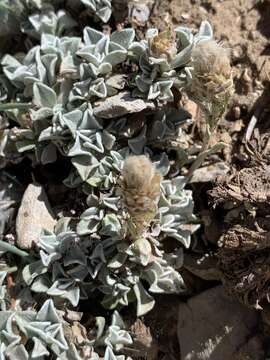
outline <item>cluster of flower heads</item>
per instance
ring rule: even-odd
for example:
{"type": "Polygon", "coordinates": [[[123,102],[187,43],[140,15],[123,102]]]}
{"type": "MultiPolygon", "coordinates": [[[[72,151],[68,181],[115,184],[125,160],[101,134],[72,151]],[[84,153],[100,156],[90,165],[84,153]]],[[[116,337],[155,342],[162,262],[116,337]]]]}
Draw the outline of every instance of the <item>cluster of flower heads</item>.
{"type": "MultiPolygon", "coordinates": [[[[22,272],[24,281],[31,291],[76,307],[81,299],[100,297],[104,307],[110,309],[122,308],[135,301],[138,316],[144,315],[155,306],[154,294],[178,294],[185,291],[185,284],[179,271],[183,262],[183,249],[190,246],[192,233],[199,227],[193,212],[192,190],[185,190],[187,180],[184,176],[168,177],[171,166],[166,145],[168,141],[181,135],[181,125],[191,117],[186,111],[173,107],[173,89],[179,92],[185,89],[193,96],[199,84],[200,105],[212,93],[211,103],[223,101],[230,87],[229,72],[216,61],[220,45],[214,54],[215,69],[221,69],[219,76],[198,65],[198,51],[205,44],[212,44],[212,29],[208,22],[203,22],[196,36],[189,28],[180,27],[159,33],[157,29],[148,29],[144,40],[136,41],[134,30],[130,28],[114,31],[101,32],[91,27],[84,28],[82,37],[77,36],[76,23],[58,4],[56,12],[51,5],[25,0],[21,13],[33,9],[20,30],[39,43],[24,54],[4,55],[1,60],[2,70],[0,77],[0,105],[6,125],[0,134],[0,158],[10,159],[16,149],[18,158],[27,156],[35,163],[47,164],[61,161],[64,156],[74,166],[63,184],[72,189],[80,188],[85,195],[85,202],[78,217],[61,217],[52,233],[44,230],[37,245],[38,249],[22,272]],[[216,89],[225,79],[227,85],[216,89]]],[[[47,355],[52,352],[59,359],[80,359],[82,349],[70,345],[65,336],[63,321],[56,313],[52,300],[47,300],[39,312],[9,311],[3,308],[4,314],[0,321],[0,358],[10,357],[24,359],[47,355]]],[[[123,355],[114,355],[123,345],[132,343],[131,337],[123,328],[123,323],[115,311],[112,326],[105,330],[104,321],[99,319],[100,328],[95,339],[89,346],[106,346],[104,360],[125,359],[123,355]]],[[[111,5],[109,0],[80,0],[84,5],[105,22],[110,17],[111,5]]],[[[2,285],[0,293],[0,305],[4,306],[6,288],[2,285]]],[[[99,358],[92,348],[87,358],[94,360],[99,358]]],[[[70,8],[79,6],[68,0],[70,8]]],[[[4,281],[4,273],[0,280],[4,281]]]]}

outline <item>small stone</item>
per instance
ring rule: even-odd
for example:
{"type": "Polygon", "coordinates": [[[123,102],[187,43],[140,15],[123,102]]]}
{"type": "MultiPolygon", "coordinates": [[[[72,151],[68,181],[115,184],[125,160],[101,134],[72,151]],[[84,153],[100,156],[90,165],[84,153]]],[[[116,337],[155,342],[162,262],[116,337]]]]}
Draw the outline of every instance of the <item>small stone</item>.
{"type": "Polygon", "coordinates": [[[230,169],[228,165],[227,165],[223,162],[219,162],[212,165],[202,167],[194,171],[193,175],[190,182],[192,183],[196,183],[200,182],[202,183],[215,181],[218,177],[223,177],[228,173],[230,169]]]}
{"type": "Polygon", "coordinates": [[[142,26],[148,21],[150,14],[150,9],[147,3],[139,2],[135,1],[131,1],[128,5],[128,15],[131,20],[132,23],[135,23],[135,25],[142,26]]]}
{"type": "Polygon", "coordinates": [[[181,16],[183,20],[189,20],[190,17],[189,13],[182,13],[181,16]]]}
{"type": "Polygon", "coordinates": [[[132,113],[138,113],[144,110],[155,110],[155,103],[148,101],[144,101],[143,99],[133,98],[129,92],[123,92],[113,96],[109,97],[102,101],[96,102],[93,109],[94,115],[100,118],[109,119],[116,117],[124,116],[124,115],[132,113]]]}
{"type": "Polygon", "coordinates": [[[241,108],[237,105],[238,106],[234,106],[232,110],[232,114],[234,119],[236,120],[240,119],[241,113],[241,108]]]}
{"type": "Polygon", "coordinates": [[[24,249],[30,249],[33,245],[38,243],[40,234],[43,229],[45,229],[49,231],[53,231],[56,222],[46,194],[42,186],[37,184],[30,184],[27,188],[23,196],[20,208],[19,209],[16,221],[16,229],[17,239],[16,241],[19,248],[24,249]]]}
{"type": "Polygon", "coordinates": [[[178,329],[178,335],[181,351],[181,360],[209,360],[234,359],[234,354],[238,351],[240,347],[246,343],[246,339],[252,336],[257,327],[259,314],[255,310],[251,310],[234,300],[226,294],[222,286],[218,286],[202,293],[188,300],[187,304],[181,303],[179,308],[178,329]]]}
{"type": "Polygon", "coordinates": [[[217,266],[217,259],[211,256],[208,256],[208,254],[205,254],[204,257],[200,257],[196,255],[191,254],[187,254],[184,258],[184,265],[183,263],[184,268],[196,276],[204,280],[211,281],[220,281],[222,277],[222,275],[220,271],[217,266]]]}

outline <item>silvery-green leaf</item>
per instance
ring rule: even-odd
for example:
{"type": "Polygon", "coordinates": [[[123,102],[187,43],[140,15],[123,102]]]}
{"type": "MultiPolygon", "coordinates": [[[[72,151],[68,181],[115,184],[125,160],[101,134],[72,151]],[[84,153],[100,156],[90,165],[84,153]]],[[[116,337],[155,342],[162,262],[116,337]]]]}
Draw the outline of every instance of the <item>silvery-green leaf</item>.
{"type": "Polygon", "coordinates": [[[142,43],[138,42],[134,42],[129,46],[128,53],[128,57],[134,60],[134,61],[138,61],[140,57],[144,52],[146,48],[145,47],[142,43]]]}
{"type": "Polygon", "coordinates": [[[159,158],[154,162],[158,171],[159,171],[161,175],[166,176],[168,173],[170,169],[170,163],[168,155],[164,152],[163,152],[159,158]]]}
{"type": "Polygon", "coordinates": [[[193,45],[192,43],[186,47],[181,51],[177,54],[173,61],[171,65],[173,69],[184,66],[186,64],[191,60],[191,55],[193,47],[193,45]]]}
{"type": "Polygon", "coordinates": [[[100,40],[103,38],[104,34],[101,32],[89,27],[85,27],[83,31],[83,36],[84,42],[86,45],[90,45],[95,44],[100,40]]]}
{"type": "Polygon", "coordinates": [[[8,357],[6,358],[17,360],[28,360],[29,358],[28,353],[25,348],[23,344],[15,346],[14,347],[10,347],[6,349],[5,354],[8,357]]]}
{"type": "Polygon", "coordinates": [[[97,208],[92,207],[83,212],[83,213],[77,226],[77,233],[80,235],[85,235],[90,234],[96,232],[100,224],[101,218],[97,208]]]}
{"type": "Polygon", "coordinates": [[[36,337],[33,337],[34,347],[31,354],[31,358],[35,359],[44,356],[49,356],[50,354],[46,347],[42,341],[36,337]]]}
{"type": "Polygon", "coordinates": [[[123,48],[128,49],[129,47],[132,43],[135,37],[135,33],[134,29],[130,28],[128,29],[124,29],[120,31],[116,31],[113,33],[112,34],[110,38],[111,41],[116,43],[122,46],[123,48]]]}
{"type": "Polygon", "coordinates": [[[71,161],[77,170],[79,175],[82,180],[82,181],[86,181],[88,179],[91,172],[97,165],[95,162],[96,161],[94,157],[90,158],[85,156],[77,156],[73,158],[72,159],[71,161]]]}
{"type": "Polygon", "coordinates": [[[112,12],[110,7],[106,6],[102,8],[97,11],[96,13],[101,20],[105,23],[110,19],[111,13],[112,12]]]}
{"type": "Polygon", "coordinates": [[[81,0],[81,1],[85,6],[90,8],[94,13],[97,16],[104,22],[107,23],[111,15],[111,2],[108,0],[81,0]]]}
{"type": "MultiPolygon", "coordinates": [[[[33,121],[36,121],[45,119],[51,117],[53,114],[53,109],[44,107],[37,110],[38,111],[31,110],[31,116],[33,121]]],[[[44,131],[46,130],[45,128],[44,131]]]]}
{"type": "Polygon", "coordinates": [[[91,84],[89,91],[89,95],[94,96],[96,96],[100,98],[105,98],[107,95],[107,89],[105,84],[104,79],[98,79],[94,81],[91,84]]]}
{"type": "Polygon", "coordinates": [[[37,261],[25,266],[22,272],[22,274],[23,278],[27,285],[30,285],[35,278],[40,275],[47,272],[47,270],[40,260],[37,261]]]}
{"type": "Polygon", "coordinates": [[[49,321],[53,323],[59,323],[59,318],[56,311],[52,300],[49,299],[48,301],[47,299],[37,314],[37,320],[42,321],[49,321]]]}
{"type": "Polygon", "coordinates": [[[31,290],[34,292],[41,293],[46,293],[50,287],[51,285],[50,281],[48,276],[45,275],[45,276],[36,277],[33,282],[31,286],[31,290]]]}
{"type": "Polygon", "coordinates": [[[54,90],[42,83],[35,83],[33,87],[33,91],[34,95],[33,100],[34,104],[38,107],[43,107],[52,109],[56,104],[57,99],[54,90]]]}
{"type": "Polygon", "coordinates": [[[45,165],[46,164],[52,163],[56,161],[57,159],[57,149],[54,144],[50,143],[42,150],[41,159],[41,163],[45,165]]]}
{"type": "Polygon", "coordinates": [[[102,234],[111,236],[119,233],[121,229],[121,225],[116,215],[114,214],[107,214],[102,220],[102,227],[100,231],[102,234]]]}
{"type": "Polygon", "coordinates": [[[125,61],[127,54],[126,50],[118,50],[111,52],[105,56],[104,60],[103,61],[108,63],[112,65],[110,66],[115,66],[125,61]]]}
{"type": "Polygon", "coordinates": [[[133,287],[133,288],[137,301],[137,315],[138,317],[143,315],[152,310],[155,304],[155,301],[152,296],[148,294],[148,293],[144,288],[140,281],[133,287]]]}
{"type": "Polygon", "coordinates": [[[102,334],[104,333],[105,327],[106,322],[104,317],[96,317],[97,334],[96,335],[97,340],[101,338],[102,334]]]}
{"type": "Polygon", "coordinates": [[[152,253],[152,249],[151,245],[148,240],[144,238],[140,238],[131,244],[126,252],[127,254],[132,256],[132,255],[139,259],[139,262],[144,266],[146,266],[149,262],[151,258],[152,253]]]}
{"type": "Polygon", "coordinates": [[[113,313],[112,318],[111,325],[116,326],[117,326],[122,329],[125,329],[125,325],[123,320],[118,311],[116,309],[113,313]]]}
{"type": "Polygon", "coordinates": [[[188,29],[190,28],[180,26],[175,29],[176,37],[180,43],[179,45],[180,49],[182,49],[186,47],[192,43],[193,41],[193,35],[191,29],[188,29]]]}
{"type": "Polygon", "coordinates": [[[120,329],[120,327],[116,325],[111,325],[108,330],[108,333],[104,341],[105,344],[112,347],[113,348],[117,351],[118,351],[126,345],[129,345],[133,343],[132,339],[129,333],[125,330],[120,329]]]}
{"type": "Polygon", "coordinates": [[[144,127],[140,134],[136,137],[132,138],[133,139],[128,140],[128,144],[130,148],[134,154],[138,155],[143,153],[143,150],[147,142],[146,137],[146,128],[144,127]]]}
{"type": "Polygon", "coordinates": [[[211,26],[209,22],[207,21],[203,21],[200,26],[200,28],[198,34],[197,33],[196,37],[199,41],[204,40],[208,40],[212,39],[213,35],[213,31],[211,26]]]}
{"type": "Polygon", "coordinates": [[[115,136],[114,136],[105,130],[104,130],[102,134],[102,141],[104,145],[107,150],[111,150],[112,149],[114,145],[116,140],[115,136]]]}
{"type": "Polygon", "coordinates": [[[116,269],[121,267],[126,261],[128,257],[127,254],[123,253],[117,253],[111,260],[107,265],[108,268],[116,269]]]}

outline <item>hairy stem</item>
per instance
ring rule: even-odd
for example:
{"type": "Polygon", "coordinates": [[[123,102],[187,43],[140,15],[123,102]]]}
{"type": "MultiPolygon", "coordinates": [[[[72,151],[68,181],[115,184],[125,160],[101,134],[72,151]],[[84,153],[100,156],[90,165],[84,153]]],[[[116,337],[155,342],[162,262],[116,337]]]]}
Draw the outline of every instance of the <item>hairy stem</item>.
{"type": "Polygon", "coordinates": [[[201,166],[208,154],[209,143],[211,135],[211,133],[210,131],[206,131],[204,135],[203,144],[199,154],[198,155],[196,159],[192,164],[189,170],[188,175],[189,180],[192,176],[195,170],[199,168],[201,166]]]}
{"type": "Polygon", "coordinates": [[[0,251],[5,251],[10,252],[21,257],[29,257],[29,255],[28,253],[24,251],[19,249],[15,246],[1,240],[0,241],[0,251]]]}
{"type": "Polygon", "coordinates": [[[4,103],[0,104],[0,111],[4,111],[16,109],[21,110],[26,110],[30,108],[31,106],[31,104],[29,103],[19,103],[13,102],[15,103],[4,103]]]}
{"type": "Polygon", "coordinates": [[[18,270],[17,266],[12,266],[14,267],[5,267],[1,268],[0,266],[0,270],[1,272],[12,273],[16,272],[18,270]]]}

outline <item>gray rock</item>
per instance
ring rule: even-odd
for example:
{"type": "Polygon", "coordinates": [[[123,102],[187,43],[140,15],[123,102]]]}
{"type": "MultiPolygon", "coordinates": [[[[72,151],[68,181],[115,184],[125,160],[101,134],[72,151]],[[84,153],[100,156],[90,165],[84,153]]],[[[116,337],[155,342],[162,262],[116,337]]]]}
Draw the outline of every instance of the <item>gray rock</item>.
{"type": "Polygon", "coordinates": [[[30,249],[34,244],[38,242],[41,231],[44,229],[51,231],[53,231],[56,222],[46,194],[42,186],[37,184],[30,184],[27,188],[23,196],[20,208],[19,209],[16,221],[16,229],[17,239],[16,241],[19,248],[24,249],[30,249]]]}
{"type": "Polygon", "coordinates": [[[144,110],[154,110],[155,106],[153,102],[147,101],[142,100],[144,99],[133,98],[129,92],[122,92],[118,94],[107,98],[103,101],[96,102],[93,109],[94,115],[100,118],[109,119],[126,115],[127,114],[140,112],[144,110]]]}
{"type": "Polygon", "coordinates": [[[258,321],[258,313],[245,307],[226,295],[222,286],[218,286],[202,293],[190,299],[187,304],[183,303],[180,305],[178,323],[178,335],[181,352],[181,360],[210,360],[233,359],[233,355],[237,352],[240,347],[246,343],[246,339],[250,336],[257,325],[258,321]]]}
{"type": "Polygon", "coordinates": [[[212,165],[207,166],[199,168],[200,169],[195,170],[190,181],[191,183],[204,182],[212,182],[216,180],[219,177],[225,176],[229,171],[230,169],[228,165],[227,165],[223,162],[219,162],[212,165]]]}
{"type": "Polygon", "coordinates": [[[143,0],[133,0],[128,3],[128,15],[131,20],[131,22],[136,24],[134,25],[137,25],[144,26],[148,20],[150,16],[152,5],[153,7],[153,1],[143,0]]]}
{"type": "Polygon", "coordinates": [[[202,257],[194,254],[185,254],[184,259],[184,263],[183,265],[185,269],[186,269],[194,275],[204,280],[209,281],[217,281],[221,280],[222,276],[221,272],[220,271],[217,266],[217,259],[212,256],[206,256],[202,257]]]}

